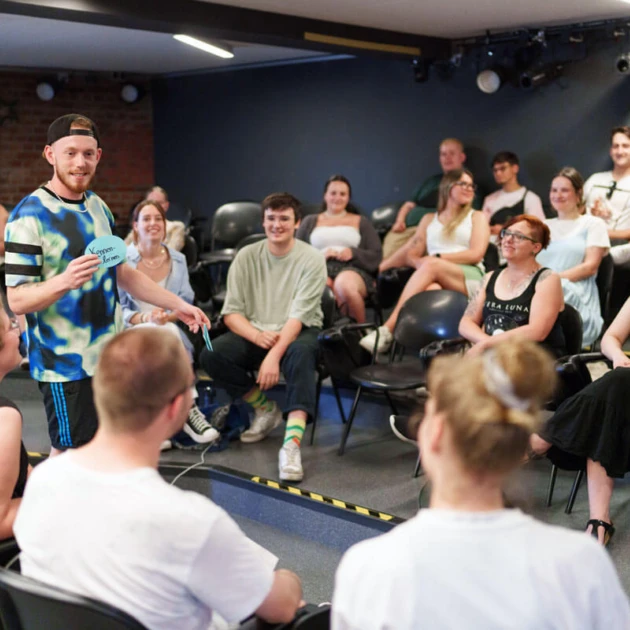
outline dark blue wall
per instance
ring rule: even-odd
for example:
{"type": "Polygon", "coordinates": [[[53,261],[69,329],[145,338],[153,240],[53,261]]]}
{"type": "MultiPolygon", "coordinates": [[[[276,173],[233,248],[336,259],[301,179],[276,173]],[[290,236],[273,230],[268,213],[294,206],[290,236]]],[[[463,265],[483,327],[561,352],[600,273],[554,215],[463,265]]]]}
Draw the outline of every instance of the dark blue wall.
{"type": "Polygon", "coordinates": [[[352,182],[355,199],[366,211],[388,201],[406,198],[419,180],[438,171],[437,148],[442,137],[455,136],[466,142],[470,166],[484,186],[492,187],[488,162],[494,152],[504,149],[515,150],[522,159],[522,180],[545,198],[551,175],[564,164],[574,165],[586,175],[608,167],[608,135],[610,127],[630,121],[630,80],[613,69],[618,47],[593,53],[587,60],[567,67],[560,82],[529,93],[507,85],[494,95],[485,95],[475,87],[475,69],[462,69],[448,82],[433,76],[427,84],[414,84],[410,64],[389,60],[353,59],[169,79],[156,82],[153,89],[154,109],[156,181],[170,192],[171,198],[191,206],[198,214],[209,214],[226,201],[248,198],[259,200],[271,191],[288,190],[306,202],[319,201],[325,179],[332,173],[344,173],[352,182]]]}

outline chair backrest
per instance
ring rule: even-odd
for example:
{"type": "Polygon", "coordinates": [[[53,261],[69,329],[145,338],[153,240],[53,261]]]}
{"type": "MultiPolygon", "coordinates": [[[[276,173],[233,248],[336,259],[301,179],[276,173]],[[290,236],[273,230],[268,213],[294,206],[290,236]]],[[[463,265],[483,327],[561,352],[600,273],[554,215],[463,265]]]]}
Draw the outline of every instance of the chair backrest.
{"type": "Polygon", "coordinates": [[[334,323],[338,313],[337,310],[337,306],[335,297],[331,287],[327,286],[324,289],[322,296],[321,306],[323,313],[323,330],[330,328],[334,323]]]}
{"type": "Polygon", "coordinates": [[[468,303],[467,297],[463,293],[447,290],[437,290],[423,292],[411,297],[404,305],[400,312],[394,332],[394,338],[397,344],[408,350],[417,351],[434,341],[459,337],[458,327],[468,303]]]}
{"type": "Polygon", "coordinates": [[[330,606],[326,605],[321,607],[298,618],[292,627],[292,630],[329,630],[330,626],[330,614],[331,610],[330,606]]]}
{"type": "Polygon", "coordinates": [[[185,237],[184,246],[181,253],[185,256],[187,265],[190,269],[198,260],[198,249],[197,244],[194,238],[188,234],[185,237]]]}
{"type": "Polygon", "coordinates": [[[610,322],[610,303],[613,283],[614,267],[614,262],[611,255],[607,254],[601,261],[596,278],[596,282],[599,296],[601,313],[604,320],[605,328],[610,322]]]}
{"type": "Polygon", "coordinates": [[[44,584],[5,569],[0,569],[0,616],[6,630],[147,630],[144,626],[124,612],[112,606],[44,584]]]}
{"type": "Polygon", "coordinates": [[[499,251],[497,247],[494,243],[489,243],[483,259],[483,263],[485,268],[487,272],[493,271],[499,268],[500,264],[500,260],[499,251]]]}
{"type": "Polygon", "coordinates": [[[301,205],[301,216],[304,217],[313,214],[319,214],[322,210],[321,202],[319,203],[310,203],[301,205]]]}
{"type": "Polygon", "coordinates": [[[565,339],[567,354],[576,354],[580,352],[582,348],[583,332],[583,324],[580,312],[570,305],[565,303],[565,309],[559,314],[558,319],[565,339]]]}
{"type": "Polygon", "coordinates": [[[236,247],[237,251],[248,245],[258,242],[266,238],[266,233],[254,233],[256,234],[251,234],[245,237],[240,241],[238,243],[236,247]]]}
{"type": "Polygon", "coordinates": [[[228,248],[236,246],[242,239],[251,234],[262,231],[262,224],[260,204],[250,201],[237,201],[222,205],[215,212],[212,220],[211,235],[211,249],[216,249],[217,245],[228,248]]]}
{"type": "Polygon", "coordinates": [[[388,232],[395,222],[397,214],[403,202],[393,202],[374,209],[371,213],[371,221],[378,234],[383,237],[388,232]]]}

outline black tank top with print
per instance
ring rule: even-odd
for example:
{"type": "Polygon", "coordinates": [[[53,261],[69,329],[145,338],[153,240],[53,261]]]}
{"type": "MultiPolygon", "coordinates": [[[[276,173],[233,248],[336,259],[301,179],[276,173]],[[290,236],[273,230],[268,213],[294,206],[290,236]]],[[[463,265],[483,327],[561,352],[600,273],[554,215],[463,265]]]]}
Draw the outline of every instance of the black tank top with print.
{"type": "MultiPolygon", "coordinates": [[[[535,288],[540,275],[547,269],[543,267],[535,273],[527,287],[520,295],[508,300],[503,300],[496,297],[495,292],[495,286],[498,275],[504,270],[500,269],[493,272],[486,287],[486,296],[482,313],[485,334],[495,335],[529,324],[530,308],[535,292],[535,288]]],[[[563,331],[557,319],[548,336],[542,343],[556,357],[566,354],[566,346],[563,331]]]]}

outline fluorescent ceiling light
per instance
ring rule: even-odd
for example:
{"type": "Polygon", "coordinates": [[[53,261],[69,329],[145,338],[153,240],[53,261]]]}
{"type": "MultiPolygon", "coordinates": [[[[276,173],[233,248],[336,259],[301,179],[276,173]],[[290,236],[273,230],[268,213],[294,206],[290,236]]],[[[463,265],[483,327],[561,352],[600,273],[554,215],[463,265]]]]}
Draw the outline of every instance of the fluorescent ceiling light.
{"type": "Polygon", "coordinates": [[[225,59],[230,59],[234,57],[234,54],[229,50],[189,36],[181,34],[176,34],[172,37],[178,41],[189,45],[209,53],[225,59]]]}

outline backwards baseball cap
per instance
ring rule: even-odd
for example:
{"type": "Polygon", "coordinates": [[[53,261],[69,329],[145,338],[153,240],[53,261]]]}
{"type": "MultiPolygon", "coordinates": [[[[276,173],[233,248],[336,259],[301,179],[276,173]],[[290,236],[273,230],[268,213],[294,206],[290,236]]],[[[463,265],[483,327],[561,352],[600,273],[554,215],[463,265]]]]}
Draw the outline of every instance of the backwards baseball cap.
{"type": "Polygon", "coordinates": [[[47,145],[51,145],[58,140],[65,137],[76,135],[89,136],[95,138],[99,147],[100,141],[98,129],[95,123],[85,116],[78,114],[68,114],[58,118],[49,126],[47,136],[47,145]],[[81,124],[81,127],[71,128],[74,123],[81,124]]]}

